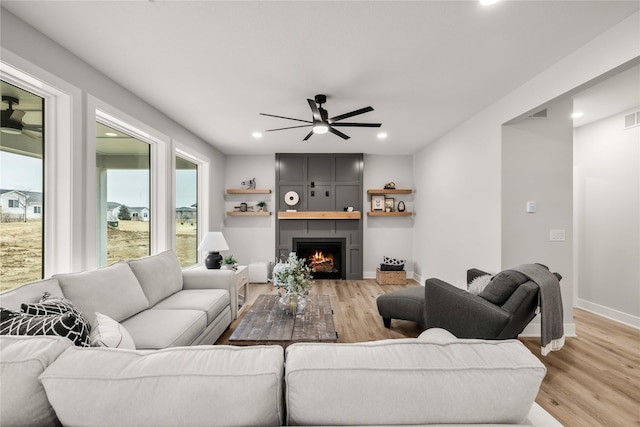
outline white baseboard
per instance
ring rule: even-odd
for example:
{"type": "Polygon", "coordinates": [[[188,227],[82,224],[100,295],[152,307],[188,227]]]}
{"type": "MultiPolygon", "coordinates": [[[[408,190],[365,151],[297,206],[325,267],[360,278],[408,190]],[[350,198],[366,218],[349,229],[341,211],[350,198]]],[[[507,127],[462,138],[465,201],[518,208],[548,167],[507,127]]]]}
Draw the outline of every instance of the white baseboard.
{"type": "Polygon", "coordinates": [[[618,322],[637,329],[640,329],[640,317],[631,315],[620,311],[591,302],[581,299],[577,299],[577,307],[614,321],[618,322]]]}
{"type": "MultiPolygon", "coordinates": [[[[538,314],[526,328],[523,331],[518,337],[541,337],[541,326],[539,316],[538,314]]],[[[564,333],[564,337],[576,337],[576,328],[575,323],[563,323],[564,333]]]]}

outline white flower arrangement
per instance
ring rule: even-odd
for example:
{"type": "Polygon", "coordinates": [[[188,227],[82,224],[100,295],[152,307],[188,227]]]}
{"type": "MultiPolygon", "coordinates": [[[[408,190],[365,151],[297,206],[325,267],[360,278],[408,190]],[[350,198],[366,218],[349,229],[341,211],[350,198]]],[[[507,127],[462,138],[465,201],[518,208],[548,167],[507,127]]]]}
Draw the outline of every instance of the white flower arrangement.
{"type": "Polygon", "coordinates": [[[274,268],[273,273],[273,284],[279,291],[283,290],[287,293],[293,293],[297,294],[308,295],[313,282],[310,267],[306,265],[306,260],[302,258],[298,258],[295,252],[291,252],[285,263],[279,261],[274,268]]]}

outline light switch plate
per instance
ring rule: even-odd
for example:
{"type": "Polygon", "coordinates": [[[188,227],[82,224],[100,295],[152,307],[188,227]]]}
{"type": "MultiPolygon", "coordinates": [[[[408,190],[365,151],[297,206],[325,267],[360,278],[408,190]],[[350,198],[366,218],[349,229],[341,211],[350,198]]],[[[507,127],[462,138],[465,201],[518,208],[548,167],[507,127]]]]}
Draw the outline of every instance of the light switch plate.
{"type": "Polygon", "coordinates": [[[566,235],[565,230],[550,230],[550,241],[565,241],[566,237],[566,235]]]}
{"type": "Polygon", "coordinates": [[[535,213],[536,211],[536,202],[534,201],[527,201],[526,204],[526,212],[529,213],[535,213]]]}

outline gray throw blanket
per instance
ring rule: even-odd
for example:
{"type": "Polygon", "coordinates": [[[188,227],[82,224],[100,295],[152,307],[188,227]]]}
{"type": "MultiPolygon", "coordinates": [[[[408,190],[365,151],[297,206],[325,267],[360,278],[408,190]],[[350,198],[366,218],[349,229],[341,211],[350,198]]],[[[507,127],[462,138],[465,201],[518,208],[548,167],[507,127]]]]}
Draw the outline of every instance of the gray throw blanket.
{"type": "Polygon", "coordinates": [[[543,266],[536,264],[524,264],[511,269],[521,273],[539,286],[539,305],[541,317],[541,352],[544,357],[550,352],[560,350],[564,344],[563,315],[563,308],[559,281],[553,273],[543,266]]]}

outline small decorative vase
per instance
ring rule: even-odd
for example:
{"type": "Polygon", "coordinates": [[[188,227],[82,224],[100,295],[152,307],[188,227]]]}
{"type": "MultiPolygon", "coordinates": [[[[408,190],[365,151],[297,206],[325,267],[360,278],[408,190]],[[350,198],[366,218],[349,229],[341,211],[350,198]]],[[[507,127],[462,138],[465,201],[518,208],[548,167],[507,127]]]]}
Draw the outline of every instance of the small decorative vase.
{"type": "Polygon", "coordinates": [[[280,298],[279,303],[280,307],[288,314],[294,316],[299,314],[303,312],[306,305],[306,298],[299,294],[295,293],[291,293],[287,292],[285,295],[280,298]]]}

